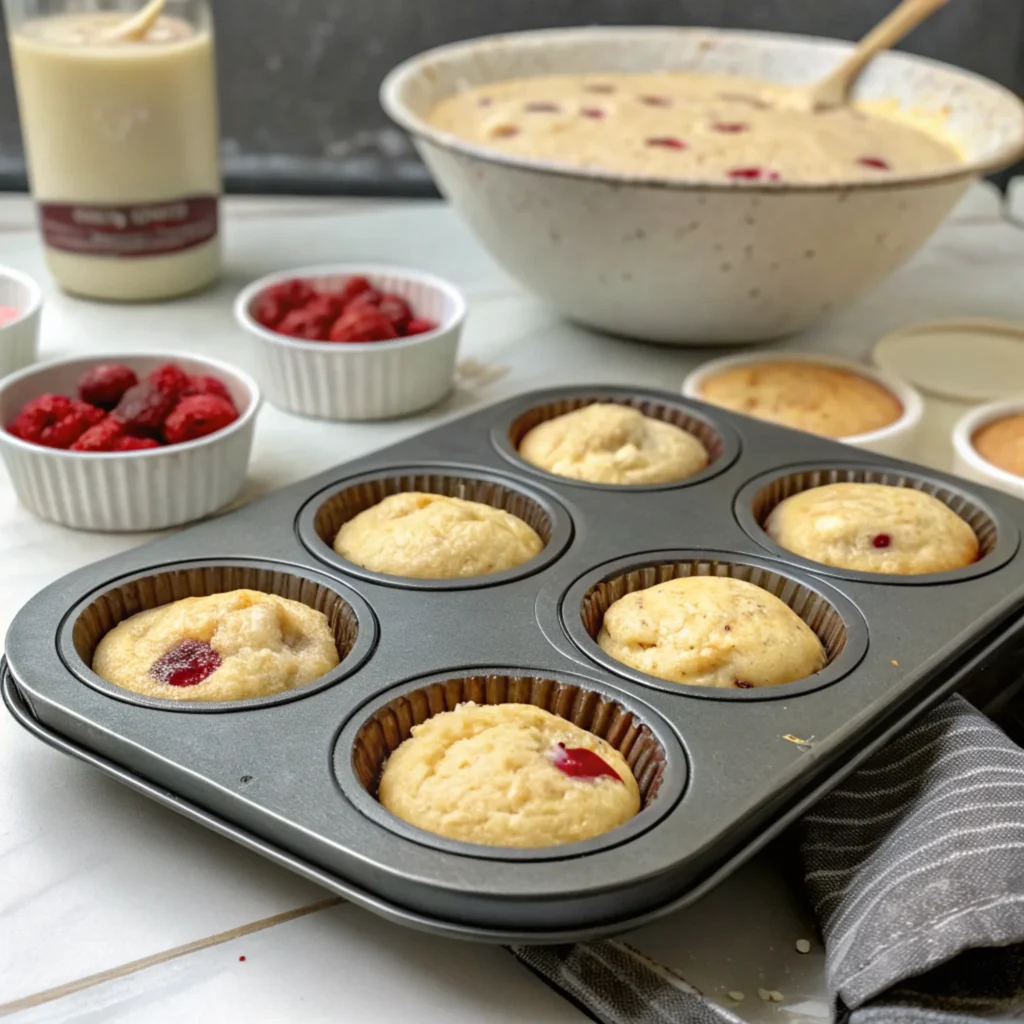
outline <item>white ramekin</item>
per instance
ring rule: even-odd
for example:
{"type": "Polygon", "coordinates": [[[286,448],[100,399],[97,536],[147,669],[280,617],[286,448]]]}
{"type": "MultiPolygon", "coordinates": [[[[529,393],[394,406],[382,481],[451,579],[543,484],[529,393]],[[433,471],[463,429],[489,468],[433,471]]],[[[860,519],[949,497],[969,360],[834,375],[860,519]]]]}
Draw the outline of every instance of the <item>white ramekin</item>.
{"type": "Polygon", "coordinates": [[[115,355],[70,358],[27,368],[0,382],[0,426],[11,423],[25,402],[46,392],[75,396],[78,379],[89,368],[107,362],[125,363],[142,376],[163,363],[174,362],[191,374],[215,375],[225,383],[241,415],[225,429],[190,443],[132,452],[88,453],[52,449],[25,442],[0,427],[0,451],[20,502],[35,515],[72,528],[97,531],[124,532],[158,530],[198,519],[223,507],[237,495],[245,480],[261,396],[255,381],[239,369],[222,362],[190,354],[119,353],[115,355]]]}
{"type": "Polygon", "coordinates": [[[249,336],[257,375],[270,403],[291,413],[332,420],[370,420],[400,417],[436,404],[452,390],[458,346],[466,311],[466,301],[454,286],[435,276],[415,270],[383,265],[341,264],[299,268],[266,276],[252,283],[239,294],[235,304],[236,319],[249,336]],[[367,343],[337,343],[296,340],[261,326],[251,313],[257,297],[271,286],[298,278],[321,290],[338,290],[348,278],[357,275],[365,276],[377,290],[395,293],[408,301],[416,315],[439,323],[437,330],[405,338],[367,343]]]}
{"type": "Polygon", "coordinates": [[[39,331],[43,298],[40,286],[29,276],[7,267],[0,266],[0,306],[8,306],[19,310],[21,315],[13,321],[0,325],[0,377],[4,377],[34,362],[38,351],[39,331]]]}
{"type": "Polygon", "coordinates": [[[974,447],[973,438],[979,429],[989,423],[1010,415],[1024,414],[1024,396],[985,404],[971,409],[958,420],[952,432],[952,439],[954,451],[954,473],[965,478],[1003,491],[1024,500],[1024,478],[997,467],[983,458],[974,447]]]}
{"type": "Polygon", "coordinates": [[[724,371],[741,366],[782,362],[807,362],[849,370],[877,383],[895,395],[903,406],[903,413],[896,421],[880,429],[863,434],[837,439],[858,448],[889,456],[902,457],[910,452],[923,415],[923,400],[917,390],[902,380],[853,360],[818,354],[784,351],[772,351],[764,353],[749,354],[712,360],[703,364],[687,376],[683,383],[682,393],[687,397],[703,402],[701,388],[706,380],[724,371]]]}

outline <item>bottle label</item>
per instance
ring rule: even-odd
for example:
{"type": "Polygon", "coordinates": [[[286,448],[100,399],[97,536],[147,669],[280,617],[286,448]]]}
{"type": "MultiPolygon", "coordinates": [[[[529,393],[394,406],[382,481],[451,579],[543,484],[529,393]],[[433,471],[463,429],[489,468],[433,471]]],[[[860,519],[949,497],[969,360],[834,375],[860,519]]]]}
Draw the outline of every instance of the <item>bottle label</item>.
{"type": "Polygon", "coordinates": [[[190,196],[157,203],[122,205],[41,202],[37,204],[43,240],[48,247],[81,255],[126,258],[156,256],[182,252],[211,241],[218,233],[218,196],[190,196]]]}

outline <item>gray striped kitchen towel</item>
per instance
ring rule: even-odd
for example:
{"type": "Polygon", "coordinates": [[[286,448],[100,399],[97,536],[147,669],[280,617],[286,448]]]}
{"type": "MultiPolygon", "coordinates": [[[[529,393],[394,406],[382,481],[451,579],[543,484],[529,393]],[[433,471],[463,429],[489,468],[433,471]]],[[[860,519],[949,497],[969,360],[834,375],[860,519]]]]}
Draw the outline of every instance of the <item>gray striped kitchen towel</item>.
{"type": "MultiPolygon", "coordinates": [[[[802,820],[799,831],[807,891],[818,918],[826,948],[827,975],[836,1021],[851,1024],[968,1024],[975,1021],[1024,1020],[1024,753],[997,726],[957,695],[949,699],[869,761],[802,820]]],[[[739,1018],[701,998],[680,976],[616,939],[576,946],[512,948],[518,959],[602,1024],[722,1024],[739,1018]]]]}

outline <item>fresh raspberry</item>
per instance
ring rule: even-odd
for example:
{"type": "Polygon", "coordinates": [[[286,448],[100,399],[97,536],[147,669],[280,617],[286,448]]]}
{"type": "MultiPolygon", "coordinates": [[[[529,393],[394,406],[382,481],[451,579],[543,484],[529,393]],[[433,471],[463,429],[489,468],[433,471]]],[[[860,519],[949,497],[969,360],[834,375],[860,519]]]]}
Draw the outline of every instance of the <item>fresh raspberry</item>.
{"type": "Polygon", "coordinates": [[[190,384],[190,378],[180,367],[172,363],[167,363],[150,372],[146,379],[156,386],[161,392],[176,399],[182,396],[187,390],[190,384]]]}
{"type": "Polygon", "coordinates": [[[389,340],[399,336],[391,322],[378,309],[364,305],[347,312],[335,322],[327,339],[332,342],[363,342],[389,340]]]}
{"type": "Polygon", "coordinates": [[[99,423],[85,431],[71,446],[70,450],[85,452],[106,452],[116,450],[115,446],[125,435],[124,426],[111,415],[103,419],[99,423]]]}
{"type": "Polygon", "coordinates": [[[398,295],[384,292],[380,297],[379,310],[391,323],[398,334],[403,334],[408,324],[413,317],[411,308],[404,298],[398,295]]]}
{"type": "Polygon", "coordinates": [[[341,303],[343,310],[358,296],[362,296],[366,293],[378,294],[371,284],[368,279],[362,276],[356,275],[347,279],[341,291],[337,296],[341,303]]]}
{"type": "Polygon", "coordinates": [[[83,434],[90,428],[105,418],[105,411],[85,402],[72,401],[68,410],[59,420],[43,429],[37,443],[51,448],[68,449],[83,434]]]}
{"type": "Polygon", "coordinates": [[[438,323],[425,319],[413,317],[408,323],[404,335],[409,336],[428,332],[437,329],[438,323]]]}
{"type": "Polygon", "coordinates": [[[294,310],[287,314],[277,328],[278,332],[294,338],[309,340],[326,340],[333,324],[337,318],[337,314],[327,310],[323,307],[315,307],[312,303],[306,307],[294,310]]]}
{"type": "Polygon", "coordinates": [[[24,404],[14,421],[6,428],[13,435],[30,442],[38,443],[43,430],[59,421],[71,408],[72,400],[62,395],[44,394],[24,404]]]}
{"type": "Polygon", "coordinates": [[[112,446],[111,450],[116,451],[127,451],[144,450],[162,447],[161,443],[153,438],[145,437],[136,437],[125,434],[116,439],[112,446]]]}
{"type": "Polygon", "coordinates": [[[215,377],[200,375],[190,377],[189,387],[182,397],[199,394],[205,394],[214,395],[222,398],[234,405],[233,400],[227,388],[222,381],[215,377]]]}
{"type": "Polygon", "coordinates": [[[108,411],[116,406],[125,392],[137,383],[138,379],[134,371],[122,364],[110,363],[93,367],[80,378],[78,385],[78,392],[81,400],[108,411]]]}
{"type": "Polygon", "coordinates": [[[158,436],[164,421],[175,405],[176,397],[163,391],[153,381],[146,379],[129,389],[122,398],[112,414],[125,428],[128,433],[140,436],[158,436]]]}
{"type": "Polygon", "coordinates": [[[183,398],[167,418],[163,430],[164,438],[168,444],[177,444],[194,440],[213,433],[222,429],[238,418],[238,414],[232,404],[214,395],[195,395],[183,398]]]}
{"type": "Polygon", "coordinates": [[[274,330],[287,313],[304,305],[316,295],[312,288],[304,281],[293,279],[269,288],[257,298],[253,315],[257,322],[274,330]]]}

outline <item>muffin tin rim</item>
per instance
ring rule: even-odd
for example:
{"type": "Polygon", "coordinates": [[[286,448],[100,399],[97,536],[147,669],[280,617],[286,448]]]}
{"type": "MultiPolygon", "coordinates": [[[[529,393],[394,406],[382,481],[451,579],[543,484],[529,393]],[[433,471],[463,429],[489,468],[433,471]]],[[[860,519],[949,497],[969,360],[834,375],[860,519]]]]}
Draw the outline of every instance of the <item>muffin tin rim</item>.
{"type": "Polygon", "coordinates": [[[636,494],[667,491],[701,484],[728,470],[742,454],[743,447],[739,432],[715,417],[713,405],[698,402],[696,406],[688,396],[679,396],[645,387],[634,388],[604,385],[584,386],[575,385],[564,388],[550,388],[520,396],[510,410],[503,414],[501,422],[492,424],[490,435],[492,446],[502,458],[517,470],[549,482],[608,493],[636,494]],[[679,480],[650,484],[613,484],[587,481],[557,474],[525,461],[510,440],[511,429],[519,419],[534,409],[558,400],[572,398],[591,399],[588,405],[608,400],[616,404],[629,405],[628,399],[644,399],[668,407],[674,407],[703,422],[717,434],[722,444],[722,453],[702,469],[679,480]]]}
{"type": "Polygon", "coordinates": [[[110,579],[75,600],[60,622],[56,636],[58,657],[75,679],[106,697],[151,710],[187,713],[214,713],[241,712],[280,705],[304,698],[341,682],[363,667],[377,646],[378,626],[375,614],[366,599],[337,580],[311,569],[291,563],[267,559],[214,557],[185,561],[173,561],[154,565],[110,579]],[[104,680],[79,655],[73,642],[73,631],[80,616],[100,597],[126,584],[168,572],[218,567],[265,569],[307,580],[332,591],[351,608],[357,622],[357,636],[351,650],[334,669],[304,685],[269,695],[230,701],[165,700],[140,694],[104,680]]]}
{"type": "Polygon", "coordinates": [[[322,488],[302,503],[295,516],[294,525],[300,542],[308,554],[337,572],[347,574],[367,582],[393,588],[422,591],[458,591],[497,586],[535,575],[550,566],[563,556],[575,537],[575,522],[569,510],[554,493],[510,475],[478,465],[465,464],[454,461],[440,462],[420,461],[381,466],[377,469],[345,477],[322,488]],[[521,564],[499,572],[470,577],[438,578],[407,577],[369,570],[339,555],[320,536],[315,527],[315,519],[320,507],[334,495],[361,483],[397,477],[417,475],[440,476],[494,483],[516,492],[537,504],[551,519],[550,538],[539,553],[521,564]]]}
{"type": "Polygon", "coordinates": [[[925,467],[885,467],[881,462],[838,460],[834,462],[808,462],[783,465],[755,476],[740,486],[734,499],[733,509],[737,522],[750,539],[774,558],[793,563],[796,568],[819,575],[851,582],[879,585],[916,586],[954,584],[987,575],[1005,566],[1015,556],[1020,544],[1020,534],[1015,526],[996,512],[988,502],[979,497],[966,480],[947,479],[925,467]],[[995,527],[996,543],[992,550],[969,565],[938,572],[902,575],[846,569],[811,560],[788,550],[775,542],[753,514],[753,501],[763,488],[784,477],[801,473],[839,471],[847,470],[884,475],[899,475],[944,489],[972,503],[985,514],[995,527]]]}
{"type": "Polygon", "coordinates": [[[577,669],[547,671],[542,668],[496,665],[455,668],[405,680],[372,695],[351,711],[336,732],[330,748],[331,774],[336,788],[351,806],[376,826],[405,839],[450,855],[488,861],[528,863],[563,861],[604,853],[647,836],[673,812],[685,797],[690,781],[689,757],[677,726],[643,699],[610,681],[593,679],[577,669]],[[625,824],[585,840],[544,847],[523,848],[491,846],[450,839],[405,822],[389,811],[365,789],[352,767],[352,752],[356,736],[372,715],[392,700],[435,683],[478,676],[530,676],[568,683],[618,702],[650,730],[665,751],[666,772],[662,789],[651,806],[644,807],[625,824]]]}
{"type": "Polygon", "coordinates": [[[681,548],[639,552],[600,564],[577,578],[566,588],[558,602],[558,611],[561,627],[575,647],[596,667],[637,685],[650,688],[679,697],[716,701],[755,703],[800,697],[836,684],[851,674],[862,662],[870,646],[869,628],[863,614],[854,602],[827,581],[805,577],[777,559],[734,551],[681,548]],[[743,689],[730,689],[671,682],[629,667],[605,653],[585,628],[579,610],[586,595],[595,585],[643,568],[684,561],[706,561],[764,569],[813,592],[830,604],[843,622],[846,636],[843,649],[817,673],[784,684],[743,689]]]}

